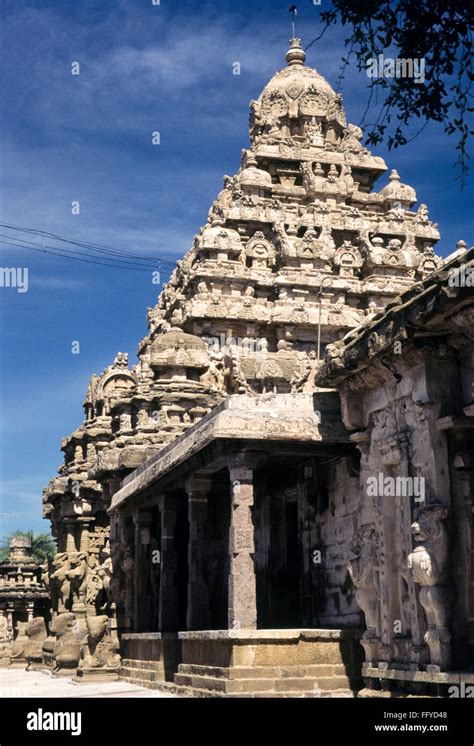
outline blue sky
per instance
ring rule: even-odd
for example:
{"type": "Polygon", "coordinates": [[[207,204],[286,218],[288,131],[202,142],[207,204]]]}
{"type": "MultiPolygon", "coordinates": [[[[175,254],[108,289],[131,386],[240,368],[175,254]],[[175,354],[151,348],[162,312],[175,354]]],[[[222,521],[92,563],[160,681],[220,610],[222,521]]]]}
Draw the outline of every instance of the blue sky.
{"type": "MultiPolygon", "coordinates": [[[[175,260],[188,250],[222,184],[222,175],[236,173],[242,148],[248,145],[248,106],[275,71],[283,66],[290,30],[288,0],[256,3],[220,0],[219,4],[164,0],[156,7],[151,0],[3,0],[3,52],[0,71],[2,87],[0,205],[0,222],[35,228],[150,256],[175,260]],[[81,75],[71,76],[71,63],[80,62],[81,75]],[[80,215],[71,215],[71,202],[80,201],[80,215]],[[160,131],[161,145],[151,145],[153,131],[160,131]],[[233,75],[233,62],[241,63],[241,76],[233,75]]],[[[109,365],[118,351],[128,351],[133,362],[138,341],[146,334],[146,307],[156,302],[157,291],[150,274],[109,269],[0,245],[1,267],[29,267],[29,291],[21,295],[12,288],[0,288],[1,385],[0,458],[0,534],[18,529],[48,530],[49,524],[41,519],[41,490],[62,461],[59,440],[82,422],[82,404],[90,374],[109,365]],[[72,355],[71,343],[80,341],[80,355],[72,355]]],[[[390,153],[383,147],[375,149],[428,206],[443,235],[438,251],[447,256],[461,237],[471,244],[470,209],[473,201],[472,178],[463,193],[454,179],[455,142],[432,124],[411,145],[390,153]]],[[[334,85],[337,80],[345,32],[337,28],[310,49],[308,61],[334,85]]],[[[358,124],[367,100],[367,76],[349,68],[342,88],[348,120],[358,124]]],[[[301,0],[298,31],[305,45],[318,33],[319,7],[301,0]]]]}

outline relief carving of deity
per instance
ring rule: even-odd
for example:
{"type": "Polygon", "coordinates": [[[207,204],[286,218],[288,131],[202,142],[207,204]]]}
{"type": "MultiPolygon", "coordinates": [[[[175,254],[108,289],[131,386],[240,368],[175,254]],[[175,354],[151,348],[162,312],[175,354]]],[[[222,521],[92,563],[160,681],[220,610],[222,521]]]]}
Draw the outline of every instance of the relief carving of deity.
{"type": "Polygon", "coordinates": [[[380,620],[378,576],[377,555],[377,536],[374,526],[369,525],[362,527],[356,534],[352,546],[353,557],[347,566],[351,578],[356,590],[356,601],[364,613],[366,622],[366,630],[363,636],[366,639],[376,637],[379,631],[380,620]]]}

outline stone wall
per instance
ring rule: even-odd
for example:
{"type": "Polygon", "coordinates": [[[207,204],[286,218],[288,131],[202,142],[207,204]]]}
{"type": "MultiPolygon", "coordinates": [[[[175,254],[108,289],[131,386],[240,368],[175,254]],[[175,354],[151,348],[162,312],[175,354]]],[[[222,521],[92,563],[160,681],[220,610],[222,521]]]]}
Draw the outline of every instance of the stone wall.
{"type": "Polygon", "coordinates": [[[357,546],[351,572],[358,602],[365,614],[366,628],[362,642],[366,652],[367,669],[393,672],[397,670],[422,671],[431,674],[453,670],[471,670],[473,663],[473,501],[473,424],[474,406],[472,289],[467,285],[450,282],[450,278],[473,267],[473,249],[468,252],[459,249],[442,270],[405,293],[394,306],[329,350],[324,367],[317,379],[323,385],[337,385],[341,398],[343,418],[361,455],[360,484],[361,507],[357,523],[357,546]]]}
{"type": "Polygon", "coordinates": [[[328,486],[328,508],[318,512],[316,516],[316,535],[320,538],[317,542],[322,554],[321,568],[318,572],[317,583],[319,603],[318,626],[338,628],[352,627],[356,628],[362,624],[362,615],[355,599],[355,590],[349,576],[347,566],[352,554],[351,545],[358,526],[358,517],[360,510],[359,479],[353,460],[345,459],[329,466],[328,486]]]}

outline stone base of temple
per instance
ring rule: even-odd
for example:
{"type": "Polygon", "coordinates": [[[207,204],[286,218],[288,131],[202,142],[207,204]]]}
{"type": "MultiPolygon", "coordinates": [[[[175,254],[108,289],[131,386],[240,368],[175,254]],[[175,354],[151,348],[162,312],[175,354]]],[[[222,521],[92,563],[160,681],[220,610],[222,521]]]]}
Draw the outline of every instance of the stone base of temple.
{"type": "Polygon", "coordinates": [[[474,672],[432,672],[417,670],[381,669],[367,664],[363,666],[362,673],[366,687],[360,691],[358,696],[363,698],[378,697],[394,698],[420,696],[425,697],[474,698],[474,672]]]}
{"type": "Polygon", "coordinates": [[[181,655],[180,651],[181,645],[177,634],[148,633],[138,634],[129,634],[121,635],[121,653],[122,659],[120,673],[120,678],[138,683],[142,682],[145,687],[147,682],[151,683],[158,682],[172,681],[181,660],[181,655]]]}
{"type": "Polygon", "coordinates": [[[54,677],[70,677],[75,675],[76,673],[76,668],[59,668],[61,669],[56,669],[52,671],[48,671],[44,669],[42,670],[46,673],[49,674],[54,677]]]}
{"type": "Polygon", "coordinates": [[[117,681],[119,678],[119,670],[118,667],[109,669],[105,668],[78,668],[76,672],[76,676],[72,679],[72,683],[77,684],[96,682],[117,681]]]}
{"type": "Polygon", "coordinates": [[[27,664],[26,659],[14,660],[8,658],[0,659],[0,668],[5,668],[18,669],[25,668],[27,664]]]}
{"type": "Polygon", "coordinates": [[[352,696],[362,687],[361,666],[363,651],[358,642],[359,634],[351,630],[298,630],[247,630],[184,632],[165,640],[159,635],[125,635],[121,642],[125,655],[120,672],[121,679],[154,689],[161,688],[185,695],[197,697],[311,697],[352,696]],[[173,654],[174,668],[167,656],[168,651],[173,654]]]}

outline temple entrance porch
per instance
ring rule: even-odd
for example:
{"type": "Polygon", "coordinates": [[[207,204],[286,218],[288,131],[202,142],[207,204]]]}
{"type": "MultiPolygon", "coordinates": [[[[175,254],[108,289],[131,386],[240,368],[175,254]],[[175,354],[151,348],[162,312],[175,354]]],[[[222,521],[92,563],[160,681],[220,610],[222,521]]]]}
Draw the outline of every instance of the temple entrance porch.
{"type": "Polygon", "coordinates": [[[319,678],[331,680],[332,689],[351,689],[351,684],[357,677],[362,651],[357,642],[357,610],[337,610],[344,630],[330,620],[331,599],[326,597],[328,567],[319,560],[335,481],[328,465],[353,464],[354,449],[338,426],[326,400],[327,419],[323,428],[314,413],[313,397],[302,395],[308,417],[295,418],[291,394],[282,401],[282,413],[271,425],[285,433],[285,438],[262,436],[246,428],[245,436],[230,434],[229,425],[238,427],[237,412],[228,406],[178,440],[170,449],[129,477],[113,501],[111,512],[112,541],[124,543],[125,556],[133,559],[124,575],[124,605],[116,610],[122,635],[122,675],[131,680],[143,670],[150,681],[166,679],[185,686],[208,683],[227,694],[237,690],[224,684],[234,668],[250,677],[254,684],[242,684],[242,691],[288,686],[281,680],[299,678],[302,689],[313,693],[319,678]],[[332,433],[330,444],[323,441],[320,430],[332,433]]]}

